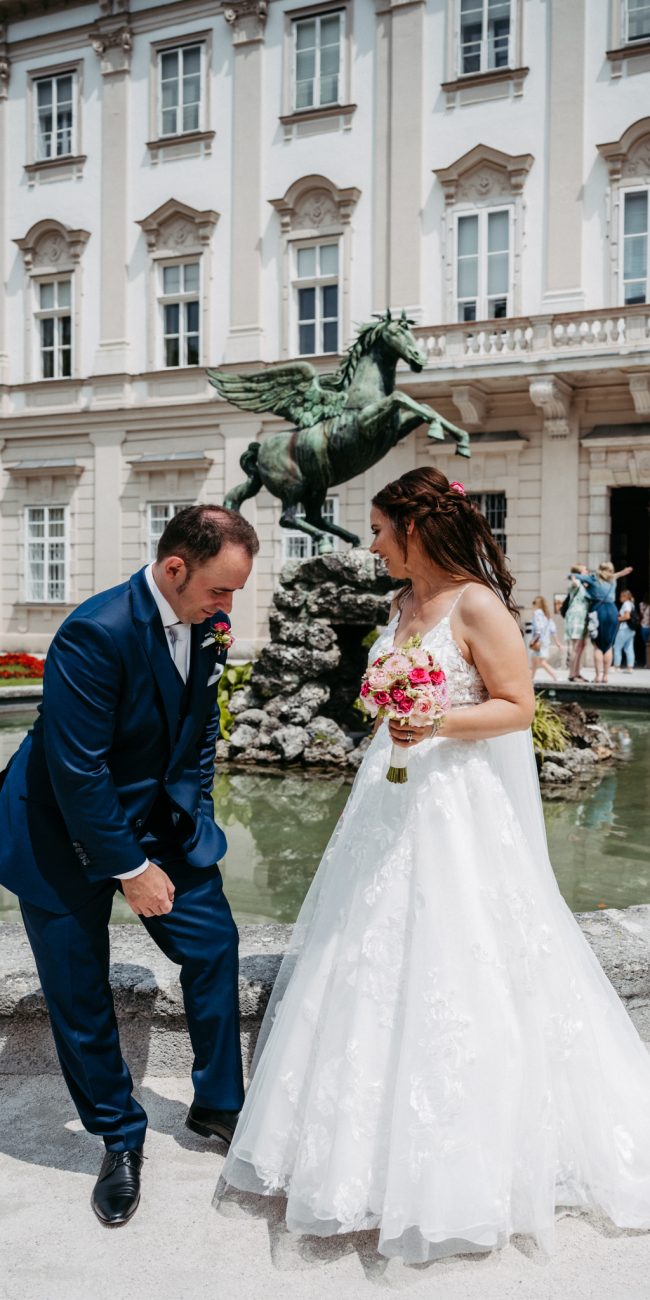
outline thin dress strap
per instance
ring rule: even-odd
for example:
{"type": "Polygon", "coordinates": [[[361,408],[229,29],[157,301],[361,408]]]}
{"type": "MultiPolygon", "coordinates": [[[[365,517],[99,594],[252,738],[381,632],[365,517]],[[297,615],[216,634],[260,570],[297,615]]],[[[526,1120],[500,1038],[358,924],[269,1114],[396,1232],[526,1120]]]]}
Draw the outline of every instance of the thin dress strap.
{"type": "Polygon", "coordinates": [[[454,600],[447,613],[447,618],[451,618],[450,617],[465,591],[468,589],[469,583],[463,587],[454,600]]]}

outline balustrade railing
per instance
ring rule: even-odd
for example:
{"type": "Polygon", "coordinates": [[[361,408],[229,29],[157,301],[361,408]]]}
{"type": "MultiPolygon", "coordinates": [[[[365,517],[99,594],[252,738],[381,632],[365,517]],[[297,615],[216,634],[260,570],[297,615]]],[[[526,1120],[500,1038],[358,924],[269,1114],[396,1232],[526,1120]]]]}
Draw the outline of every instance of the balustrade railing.
{"type": "Polygon", "coordinates": [[[527,362],[588,353],[622,354],[650,346],[650,303],[609,311],[593,311],[444,325],[431,328],[417,326],[414,331],[426,352],[429,367],[438,368],[460,364],[518,361],[527,362]]]}

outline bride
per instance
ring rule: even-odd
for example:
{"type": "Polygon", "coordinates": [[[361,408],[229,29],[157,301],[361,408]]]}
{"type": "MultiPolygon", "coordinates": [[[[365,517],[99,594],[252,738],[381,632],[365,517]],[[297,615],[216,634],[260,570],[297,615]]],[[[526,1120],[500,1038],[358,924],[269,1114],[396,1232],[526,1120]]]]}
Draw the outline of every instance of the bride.
{"type": "Polygon", "coordinates": [[[263,1025],[248,1095],[223,1171],[218,1196],[233,1188],[286,1198],[286,1226],[295,1233],[322,1236],[378,1228],[380,1252],[420,1263],[444,1254],[502,1247],[513,1233],[533,1234],[543,1251],[552,1251],[556,1206],[601,1207],[619,1227],[650,1228],[650,1057],[560,894],[549,862],[530,733],[534,702],[523,641],[514,617],[513,581],[484,519],[462,489],[431,467],[408,472],[373,498],[371,550],[384,558],[391,575],[407,584],[371,657],[418,634],[447,674],[452,708],[438,729],[380,725],[301,910],[263,1025]],[[408,782],[392,786],[386,779],[391,741],[408,749],[408,782]]]}

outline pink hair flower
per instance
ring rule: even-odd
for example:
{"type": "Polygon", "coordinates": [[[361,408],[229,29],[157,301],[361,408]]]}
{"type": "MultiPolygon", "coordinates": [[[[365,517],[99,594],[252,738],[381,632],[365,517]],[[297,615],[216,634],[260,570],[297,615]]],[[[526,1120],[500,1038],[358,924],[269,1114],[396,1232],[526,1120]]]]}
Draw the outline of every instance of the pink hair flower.
{"type": "Polygon", "coordinates": [[[464,496],[466,495],[466,490],[463,484],[457,481],[454,481],[449,484],[450,489],[464,496]]]}

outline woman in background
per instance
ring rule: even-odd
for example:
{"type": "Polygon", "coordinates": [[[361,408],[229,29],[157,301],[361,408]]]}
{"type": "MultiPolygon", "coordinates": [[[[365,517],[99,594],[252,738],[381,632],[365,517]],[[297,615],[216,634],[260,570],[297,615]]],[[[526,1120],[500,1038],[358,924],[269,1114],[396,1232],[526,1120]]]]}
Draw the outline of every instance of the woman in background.
{"type": "Polygon", "coordinates": [[[557,680],[556,674],[548,661],[550,650],[551,640],[560,650],[562,647],[557,635],[556,625],[550,617],[549,609],[544,597],[540,595],[535,598],[533,602],[532,635],[529,644],[531,673],[533,680],[539,667],[544,668],[553,681],[557,680]]]}
{"type": "Polygon", "coordinates": [[[633,593],[627,589],[620,593],[619,623],[614,644],[613,655],[614,668],[622,668],[622,662],[625,657],[627,667],[621,670],[631,673],[634,669],[635,659],[634,641],[638,624],[633,593]]]}
{"type": "Polygon", "coordinates": [[[595,668],[595,684],[606,684],[608,680],[608,672],[612,662],[614,643],[618,627],[618,612],[615,601],[617,579],[632,573],[631,565],[617,572],[609,561],[600,564],[596,572],[585,575],[579,575],[579,580],[584,586],[590,602],[590,618],[595,613],[597,620],[597,625],[591,635],[593,644],[595,668]]]}
{"type": "Polygon", "coordinates": [[[587,573],[586,565],[572,565],[570,572],[570,587],[563,607],[565,620],[565,636],[569,645],[568,670],[570,682],[584,682],[588,681],[580,673],[581,662],[586,643],[589,606],[589,599],[579,577],[587,573]]]}

